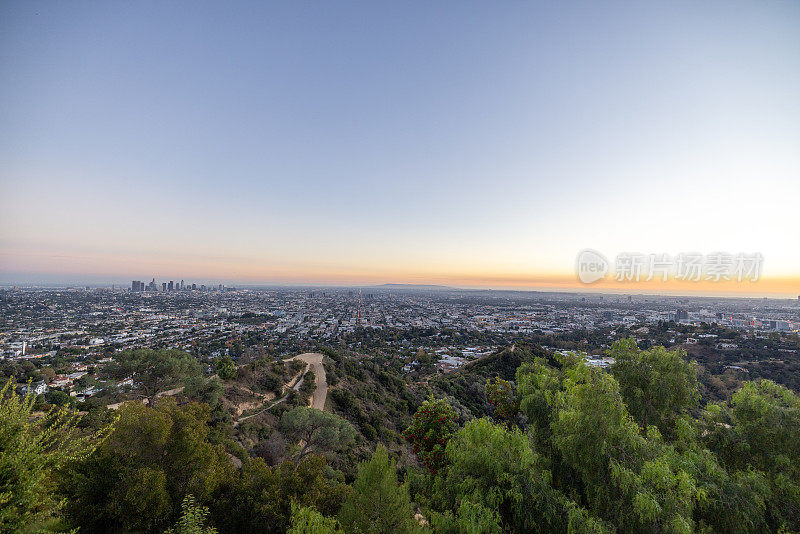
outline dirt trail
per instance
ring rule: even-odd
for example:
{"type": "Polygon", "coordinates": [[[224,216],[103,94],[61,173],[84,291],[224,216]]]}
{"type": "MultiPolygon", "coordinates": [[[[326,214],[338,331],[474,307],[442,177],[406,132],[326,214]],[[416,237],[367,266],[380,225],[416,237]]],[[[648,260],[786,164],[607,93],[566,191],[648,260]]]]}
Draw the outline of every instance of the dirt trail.
{"type": "MultiPolygon", "coordinates": [[[[322,363],[323,355],[319,353],[306,353],[284,360],[289,361],[299,359],[307,364],[298,381],[290,388],[297,392],[303,384],[306,372],[311,368],[315,375],[315,389],[311,401],[310,407],[323,410],[326,401],[328,388],[326,374],[326,372],[322,363]]],[[[258,415],[278,404],[285,401],[289,394],[288,393],[282,397],[267,405],[261,410],[255,413],[241,418],[233,423],[235,427],[240,423],[258,415]]]]}
{"type": "MultiPolygon", "coordinates": [[[[180,393],[184,390],[183,386],[177,388],[157,393],[154,398],[159,398],[165,396],[174,396],[180,393]]],[[[108,404],[105,408],[112,410],[118,410],[123,403],[128,402],[132,401],[123,401],[118,403],[108,404]]],[[[140,402],[147,404],[149,403],[149,399],[136,399],[140,402]]]]}
{"type": "Polygon", "coordinates": [[[310,406],[317,409],[324,410],[328,389],[326,373],[324,366],[322,363],[323,355],[319,353],[303,353],[288,360],[298,359],[307,363],[307,368],[311,367],[315,375],[315,388],[310,406]]]}

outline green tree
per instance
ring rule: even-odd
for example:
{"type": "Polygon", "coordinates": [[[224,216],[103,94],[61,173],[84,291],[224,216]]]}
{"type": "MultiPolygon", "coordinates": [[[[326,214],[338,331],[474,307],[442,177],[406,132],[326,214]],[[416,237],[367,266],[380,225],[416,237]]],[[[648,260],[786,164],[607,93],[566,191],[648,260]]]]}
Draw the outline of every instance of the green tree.
{"type": "Polygon", "coordinates": [[[496,418],[509,422],[513,421],[517,414],[519,409],[519,401],[512,383],[499,377],[487,379],[485,388],[487,397],[495,410],[494,414],[496,418]]]}
{"type": "Polygon", "coordinates": [[[68,502],[65,509],[72,523],[88,531],[162,531],[179,513],[180,505],[185,496],[191,493],[201,502],[209,498],[219,486],[232,476],[233,467],[222,447],[209,442],[209,406],[192,402],[179,408],[174,399],[168,397],[151,409],[138,402],[125,403],[120,408],[120,417],[114,431],[91,456],[73,465],[65,474],[60,488],[68,502]]]}
{"type": "MultiPolygon", "coordinates": [[[[542,359],[538,359],[533,362],[520,366],[517,371],[516,378],[520,400],[520,410],[528,419],[528,432],[535,444],[537,451],[541,451],[548,456],[552,457],[557,454],[552,443],[551,425],[555,414],[555,399],[561,390],[563,381],[563,374],[560,369],[549,366],[542,359]]],[[[556,462],[554,469],[559,467],[556,462]]]]}
{"type": "Polygon", "coordinates": [[[219,378],[212,376],[208,378],[201,376],[191,376],[185,380],[185,385],[182,394],[188,399],[207,404],[213,408],[218,405],[224,392],[224,386],[219,378]]]}
{"type": "MultiPolygon", "coordinates": [[[[759,482],[745,477],[730,477],[715,463],[714,456],[700,447],[688,415],[676,418],[673,427],[674,441],[665,443],[656,425],[652,425],[643,433],[629,412],[615,377],[603,370],[588,367],[580,358],[566,355],[555,357],[553,368],[540,359],[521,367],[517,373],[522,411],[528,416],[532,441],[545,456],[552,470],[554,487],[574,501],[565,503],[570,529],[594,530],[598,519],[622,532],[689,532],[700,527],[717,529],[724,524],[713,517],[728,507],[735,507],[738,498],[751,498],[757,508],[758,490],[750,491],[746,484],[759,482]],[[726,499],[723,489],[732,493],[726,499]]],[[[736,515],[728,510],[727,517],[736,515]]],[[[753,524],[759,523],[756,515],[753,524]]]]}
{"type": "Polygon", "coordinates": [[[41,379],[48,383],[50,383],[56,377],[56,373],[54,369],[49,366],[44,366],[39,370],[41,379]]]}
{"type": "Polygon", "coordinates": [[[110,431],[111,427],[106,427],[96,433],[80,433],[77,427],[79,416],[74,412],[62,407],[54,407],[42,415],[34,415],[33,410],[36,396],[30,389],[23,398],[15,394],[15,382],[9,378],[0,391],[0,531],[7,532],[37,531],[48,521],[56,517],[64,503],[55,494],[54,474],[70,461],[88,456],[110,431]]]}
{"type": "Polygon", "coordinates": [[[339,518],[346,532],[370,533],[379,534],[391,532],[404,533],[418,531],[420,527],[413,518],[413,512],[407,486],[398,485],[395,462],[389,458],[386,448],[379,444],[370,460],[362,462],[359,466],[357,477],[352,486],[352,491],[342,507],[339,518]]]}
{"type": "Polygon", "coordinates": [[[449,510],[442,514],[435,512],[431,514],[432,523],[435,532],[458,534],[502,534],[501,520],[497,512],[469,499],[463,499],[454,515],[449,510]]]}
{"type": "Polygon", "coordinates": [[[183,384],[190,378],[202,375],[202,368],[197,359],[184,351],[172,349],[168,350],[137,349],[118,353],[114,356],[115,362],[110,368],[110,372],[115,378],[122,379],[132,375],[135,385],[142,389],[142,395],[152,407],[157,394],[183,384]]]}
{"type": "Polygon", "coordinates": [[[322,456],[312,454],[305,457],[297,466],[289,460],[271,469],[261,458],[247,460],[233,478],[227,481],[215,495],[212,513],[214,524],[224,532],[247,533],[284,533],[289,526],[293,503],[303,507],[312,507],[329,518],[339,511],[346,494],[347,486],[338,482],[322,456]]]}
{"type": "Polygon", "coordinates": [[[800,475],[800,397],[789,389],[770,380],[760,380],[756,382],[746,382],[743,387],[732,396],[730,414],[734,429],[747,445],[749,453],[744,460],[747,464],[767,472],[776,473],[786,469],[796,475],[800,475]]]}
{"type": "Polygon", "coordinates": [[[67,393],[63,391],[54,389],[50,389],[44,396],[46,402],[53,405],[60,406],[69,406],[75,402],[73,398],[67,393]]]}
{"type": "Polygon", "coordinates": [[[216,534],[217,530],[210,526],[206,526],[206,519],[208,515],[208,509],[197,504],[192,495],[187,495],[184,499],[182,505],[182,514],[175,527],[167,530],[165,534],[216,534]]]}
{"type": "Polygon", "coordinates": [[[422,404],[413,417],[410,426],[403,431],[403,436],[412,444],[412,449],[422,463],[432,473],[438,472],[445,464],[445,448],[449,439],[458,427],[455,411],[445,399],[435,400],[432,396],[422,404]]]}
{"type": "Polygon", "coordinates": [[[702,439],[721,459],[728,468],[745,471],[756,470],[764,475],[768,482],[770,495],[766,503],[766,511],[771,528],[800,531],[800,397],[788,389],[769,380],[760,380],[756,382],[746,382],[742,388],[733,395],[729,404],[708,405],[701,426],[702,439]]]}
{"type": "Polygon", "coordinates": [[[695,516],[699,532],[710,530],[714,532],[735,534],[764,532],[769,530],[765,511],[770,493],[767,478],[761,473],[752,469],[727,471],[719,462],[717,456],[698,441],[696,425],[680,422],[678,442],[681,446],[680,463],[696,481],[697,493],[695,516]]]}
{"type": "Polygon", "coordinates": [[[306,507],[300,506],[293,502],[292,505],[291,526],[287,532],[290,534],[345,534],[338,522],[335,518],[326,518],[313,507],[306,507]]]}
{"type": "Polygon", "coordinates": [[[334,414],[317,409],[304,407],[298,407],[284,413],[281,418],[280,428],[288,440],[301,443],[294,460],[296,466],[305,457],[312,453],[332,453],[347,448],[354,443],[356,434],[355,430],[349,422],[334,414]]]}
{"type": "Polygon", "coordinates": [[[433,515],[433,523],[439,530],[466,532],[556,532],[569,530],[570,519],[583,521],[583,532],[604,532],[606,528],[601,521],[591,517],[575,503],[553,488],[551,472],[546,468],[546,460],[532,450],[528,437],[518,429],[511,430],[484,418],[469,422],[452,437],[447,446],[449,465],[436,485],[444,498],[445,513],[441,516],[433,515]]]}
{"type": "Polygon", "coordinates": [[[565,371],[562,390],[551,399],[556,413],[551,424],[553,442],[560,456],[572,472],[578,473],[589,511],[625,531],[688,532],[693,528],[692,516],[697,495],[696,482],[682,464],[680,455],[662,443],[656,427],[651,427],[645,436],[640,435],[638,427],[628,412],[614,377],[601,370],[590,368],[578,361],[565,371]]]}
{"type": "Polygon", "coordinates": [[[659,345],[648,350],[639,350],[633,337],[614,342],[608,354],[616,360],[611,367],[611,372],[618,381],[620,392],[628,410],[644,431],[651,424],[657,426],[662,433],[669,437],[674,437],[674,428],[676,420],[698,406],[699,394],[696,364],[686,361],[686,353],[681,349],[670,351],[659,345]]]}
{"type": "Polygon", "coordinates": [[[223,380],[231,380],[236,378],[237,374],[237,368],[230,356],[217,357],[215,366],[218,376],[223,380]]]}

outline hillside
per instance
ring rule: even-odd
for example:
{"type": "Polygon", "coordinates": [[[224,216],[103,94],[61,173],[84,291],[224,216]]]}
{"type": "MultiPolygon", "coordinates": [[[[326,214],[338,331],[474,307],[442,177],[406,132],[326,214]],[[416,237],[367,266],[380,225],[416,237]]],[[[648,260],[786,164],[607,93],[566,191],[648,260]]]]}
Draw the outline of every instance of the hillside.
{"type": "Polygon", "coordinates": [[[327,350],[325,364],[328,371],[329,392],[326,409],[350,421],[359,433],[358,447],[351,453],[352,459],[363,459],[369,456],[377,443],[381,443],[391,451],[407,461],[413,461],[407,441],[400,434],[410,424],[411,418],[428,393],[427,386],[405,382],[403,378],[385,366],[365,358],[346,357],[333,350],[327,350]]]}
{"type": "MultiPolygon", "coordinates": [[[[116,413],[93,408],[78,427],[72,419],[32,412],[34,399],[21,403],[4,387],[0,413],[15,424],[2,424],[3,432],[34,435],[52,423],[60,448],[16,450],[32,440],[11,439],[12,452],[0,451],[0,459],[28,473],[39,455],[58,466],[36,484],[36,501],[15,489],[7,494],[35,503],[65,502],[63,510],[51,506],[39,521],[54,517],[60,530],[160,533],[180,521],[211,524],[221,533],[303,531],[309,522],[326,526],[315,533],[362,532],[375,522],[397,525],[377,532],[676,532],[754,532],[790,532],[800,526],[800,452],[800,400],[793,392],[769,381],[745,382],[730,400],[702,408],[697,364],[686,361],[684,352],[658,346],[642,350],[631,337],[611,346],[616,363],[607,370],[589,366],[578,356],[552,354],[538,346],[518,343],[501,348],[446,375],[401,375],[390,359],[331,349],[282,360],[262,359],[230,370],[224,357],[219,368],[228,378],[192,376],[181,395],[152,397],[153,403],[125,402],[116,413]],[[309,408],[317,386],[329,384],[324,410],[309,408]]],[[[184,361],[188,355],[169,350],[135,353],[137,363],[184,361]]],[[[29,476],[8,480],[14,489],[29,476]]]]}
{"type": "Polygon", "coordinates": [[[235,420],[252,410],[257,409],[283,395],[289,387],[298,381],[305,367],[304,363],[298,361],[282,362],[262,358],[254,362],[241,366],[237,370],[236,379],[224,381],[224,392],[222,398],[223,407],[235,420]]]}
{"type": "Polygon", "coordinates": [[[485,387],[487,379],[497,377],[513,381],[517,370],[523,363],[530,362],[537,357],[548,359],[552,359],[552,354],[537,345],[515,344],[498,350],[494,353],[470,362],[452,373],[435,377],[430,380],[431,386],[438,396],[446,396],[468,409],[470,417],[483,417],[493,413],[493,409],[485,394],[485,387]]]}

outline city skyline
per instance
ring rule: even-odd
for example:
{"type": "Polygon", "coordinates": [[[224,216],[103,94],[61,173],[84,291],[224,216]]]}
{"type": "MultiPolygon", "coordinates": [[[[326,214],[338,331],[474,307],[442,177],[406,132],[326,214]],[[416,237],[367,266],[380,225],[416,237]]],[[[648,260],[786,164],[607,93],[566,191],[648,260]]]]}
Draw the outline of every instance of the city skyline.
{"type": "MultiPolygon", "coordinates": [[[[664,284],[653,282],[616,282],[611,278],[602,283],[590,285],[580,284],[568,276],[561,280],[538,280],[535,285],[478,285],[467,283],[433,283],[423,280],[412,282],[380,281],[357,283],[340,282],[326,283],[315,283],[307,280],[247,281],[228,279],[201,278],[193,279],[185,284],[185,290],[218,290],[219,286],[226,290],[271,288],[346,289],[380,289],[389,287],[417,289],[421,288],[474,291],[485,290],[540,293],[566,293],[615,297],[634,295],[640,297],[673,297],[766,298],[796,300],[800,301],[800,294],[790,292],[797,287],[792,280],[761,280],[750,286],[750,290],[742,290],[742,285],[735,281],[721,282],[688,282],[674,281],[664,284]]],[[[62,275],[44,278],[13,279],[8,277],[0,279],[0,288],[22,287],[43,288],[70,287],[115,288],[130,291],[132,281],[119,277],[79,277],[67,278],[62,275]]],[[[181,280],[174,280],[167,277],[151,276],[151,280],[156,284],[155,292],[162,292],[162,285],[167,286],[164,292],[183,291],[178,287],[181,280]],[[168,289],[170,280],[176,284],[173,290],[168,289]]],[[[133,279],[133,283],[143,283],[142,288],[136,291],[147,292],[150,281],[133,279]]]]}
{"type": "Polygon", "coordinates": [[[0,77],[9,81],[0,92],[0,283],[151,280],[185,277],[239,284],[361,285],[391,283],[425,283],[464,287],[791,297],[800,293],[800,229],[796,216],[800,187],[800,5],[774,3],[628,5],[624,4],[391,6],[355,2],[332,5],[268,4],[227,9],[178,3],[154,8],[112,2],[102,5],[7,4],[0,19],[0,77]],[[761,253],[765,259],[761,279],[756,283],[602,282],[588,286],[578,282],[574,270],[576,253],[590,246],[611,258],[621,253],[761,253]]]}

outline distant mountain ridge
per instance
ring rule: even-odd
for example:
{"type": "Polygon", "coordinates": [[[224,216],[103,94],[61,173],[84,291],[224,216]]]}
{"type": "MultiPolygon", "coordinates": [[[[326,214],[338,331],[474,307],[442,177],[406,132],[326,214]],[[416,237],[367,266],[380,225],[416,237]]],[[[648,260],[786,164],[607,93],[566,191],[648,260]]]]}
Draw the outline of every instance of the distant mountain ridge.
{"type": "Polygon", "coordinates": [[[456,290],[457,288],[452,287],[448,286],[427,284],[413,284],[391,283],[388,283],[377,286],[373,286],[377,288],[396,289],[430,290],[456,290]]]}

